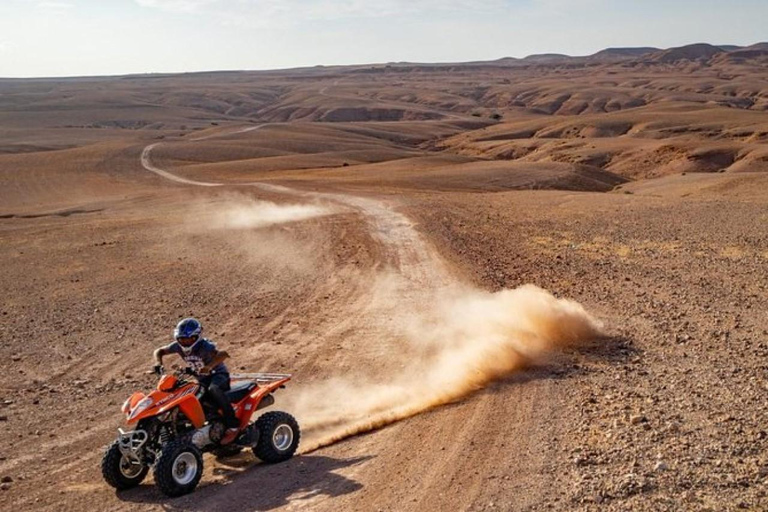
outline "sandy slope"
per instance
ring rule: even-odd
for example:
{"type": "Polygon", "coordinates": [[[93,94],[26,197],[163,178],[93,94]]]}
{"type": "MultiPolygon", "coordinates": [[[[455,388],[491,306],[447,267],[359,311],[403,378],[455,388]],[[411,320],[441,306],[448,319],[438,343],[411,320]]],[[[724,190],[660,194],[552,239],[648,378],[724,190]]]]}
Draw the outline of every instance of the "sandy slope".
{"type": "MultiPolygon", "coordinates": [[[[293,279],[303,279],[302,285],[295,289],[297,296],[281,297],[280,301],[289,300],[291,305],[267,302],[267,312],[270,306],[285,309],[279,314],[265,314],[264,298],[248,293],[249,299],[259,305],[248,309],[258,311],[257,317],[265,321],[262,332],[271,332],[271,337],[289,345],[296,355],[288,358],[271,355],[268,359],[281,361],[281,369],[285,369],[287,360],[293,360],[300,381],[305,380],[304,387],[311,387],[313,380],[324,380],[330,375],[339,375],[338,368],[345,368],[352,374],[368,373],[368,377],[374,376],[384,383],[397,360],[389,356],[389,362],[382,358],[396,348],[390,345],[398,340],[386,340],[386,330],[380,331],[388,322],[370,315],[398,314],[403,307],[418,308],[421,300],[434,298],[437,289],[451,279],[436,253],[419,236],[407,218],[391,209],[380,201],[337,194],[298,192],[306,201],[307,197],[327,203],[339,203],[360,213],[345,213],[336,223],[342,232],[335,245],[357,245],[357,251],[367,263],[356,258],[350,267],[348,258],[341,258],[339,262],[308,261],[306,269],[300,261],[291,261],[283,271],[265,278],[258,268],[275,268],[275,257],[285,257],[293,245],[308,249],[307,244],[323,244],[312,227],[309,241],[301,235],[282,235],[279,230],[268,242],[273,246],[269,254],[256,256],[256,275],[242,282],[236,269],[251,272],[246,268],[255,263],[247,255],[242,262],[243,240],[238,240],[241,249],[218,263],[227,271],[214,273],[227,280],[223,283],[217,278],[217,288],[228,290],[228,294],[246,292],[248,282],[255,281],[259,283],[256,287],[263,294],[269,283],[280,283],[280,289],[293,279]],[[377,304],[378,296],[366,280],[377,278],[370,270],[382,265],[391,266],[404,280],[397,296],[409,304],[377,304]],[[372,235],[360,230],[365,224],[359,224],[354,221],[361,212],[366,220],[372,235]],[[336,371],[326,368],[323,359],[332,363],[336,371]],[[307,350],[311,355],[302,357],[302,350],[307,350]],[[295,332],[298,323],[300,332],[295,332]]],[[[103,294],[94,293],[92,287],[107,280],[99,269],[110,274],[111,288],[125,289],[125,297],[121,301],[131,305],[130,310],[153,301],[145,296],[153,296],[150,287],[119,284],[121,280],[132,279],[129,275],[111,272],[112,265],[98,257],[98,264],[70,279],[78,287],[82,286],[84,299],[78,299],[75,290],[70,290],[62,299],[68,304],[81,304],[82,311],[67,318],[53,320],[50,326],[47,315],[38,336],[44,339],[47,329],[65,329],[68,336],[75,336],[73,343],[63,346],[57,354],[62,360],[55,379],[46,378],[46,388],[71,397],[78,401],[86,400],[89,424],[87,429],[73,432],[71,428],[83,428],[62,419],[64,428],[45,433],[50,436],[42,447],[45,454],[42,459],[33,455],[24,455],[25,433],[20,432],[18,442],[8,446],[11,456],[4,464],[4,471],[25,475],[15,483],[18,488],[26,488],[16,505],[27,507],[33,503],[58,509],[62,504],[60,496],[65,496],[67,505],[75,508],[103,500],[104,506],[120,508],[111,495],[95,483],[93,477],[97,477],[98,447],[114,426],[112,410],[116,405],[117,399],[105,400],[106,396],[121,395],[141,380],[148,384],[148,378],[136,376],[136,366],[141,367],[151,343],[137,340],[143,349],[124,345],[118,341],[119,349],[104,349],[113,335],[111,326],[117,324],[122,331],[134,331],[118,319],[106,323],[103,328],[91,325],[91,318],[98,315],[102,307],[110,309],[112,315],[116,314],[112,306],[104,306],[103,294]],[[30,491],[38,479],[25,471],[26,465],[43,464],[54,459],[65,473],[57,472],[62,478],[57,485],[61,490],[58,498],[46,492],[41,495],[30,491]],[[101,345],[94,346],[93,363],[69,364],[73,357],[67,350],[80,350],[76,338],[83,329],[103,331],[101,345]],[[63,460],[56,452],[71,446],[86,448],[86,456],[63,460]],[[93,397],[90,393],[91,386],[97,386],[99,393],[93,397]],[[118,367],[104,371],[118,361],[118,367]],[[106,410],[92,409],[104,405],[106,410]],[[81,278],[86,282],[79,286],[81,278]],[[79,324],[84,320],[87,327],[79,324]],[[123,372],[131,374],[125,378],[123,372]]],[[[319,453],[302,457],[286,467],[302,468],[306,465],[320,465],[310,481],[299,485],[310,485],[323,475],[326,466],[352,469],[357,473],[366,468],[370,476],[358,475],[360,479],[375,478],[369,486],[382,481],[379,466],[370,463],[379,453],[401,435],[400,431],[405,428],[417,428],[416,438],[429,435],[432,428],[418,427],[411,423],[410,427],[396,426],[376,435],[386,438],[375,443],[380,449],[374,448],[374,438],[362,438],[341,450],[353,452],[334,462],[333,456],[319,453]]],[[[177,202],[181,194],[172,192],[160,203],[154,198],[144,209],[157,209],[156,216],[138,221],[143,224],[159,224],[159,231],[154,229],[139,233],[138,240],[119,239],[96,242],[93,246],[117,250],[117,257],[125,257],[136,249],[131,246],[137,242],[151,251],[153,261],[145,271],[152,271],[158,259],[169,259],[175,251],[164,246],[178,237],[185,238],[184,231],[193,231],[190,225],[182,225],[180,234],[170,236],[170,240],[165,240],[163,225],[171,225],[181,220],[179,208],[183,208],[183,202],[177,202]]],[[[212,463],[220,469],[209,468],[206,478],[209,485],[205,486],[192,498],[177,500],[173,507],[207,509],[222,499],[218,487],[223,475],[232,476],[231,464],[238,464],[236,460],[222,463],[212,463]]],[[[273,475],[275,490],[265,483],[258,485],[262,489],[255,504],[251,496],[228,490],[229,497],[225,499],[229,506],[246,510],[264,508],[288,498],[284,485],[278,477],[287,469],[276,469],[273,475]]],[[[205,242],[199,236],[201,244],[194,243],[191,255],[189,241],[180,245],[181,260],[191,259],[190,264],[171,273],[161,280],[167,283],[179,278],[183,283],[201,279],[202,275],[183,276],[193,267],[207,259],[201,254],[212,242],[205,242]],[[184,272],[178,277],[174,277],[175,272],[184,272]]],[[[454,407],[438,414],[453,414],[457,419],[447,418],[446,425],[439,426],[435,436],[466,437],[468,443],[475,434],[469,430],[474,423],[466,424],[466,413],[459,408],[454,407]]],[[[77,413],[78,405],[51,402],[47,397],[32,400],[39,411],[52,419],[59,415],[65,418],[77,413]]],[[[175,307],[201,302],[207,305],[213,298],[214,308],[230,309],[230,305],[220,303],[217,294],[196,290],[191,297],[181,300],[175,307]]],[[[24,425],[35,425],[37,420],[33,412],[21,412],[18,407],[26,405],[26,400],[20,404],[17,397],[9,407],[11,414],[11,426],[22,420],[24,425]]],[[[150,154],[152,146],[148,146],[142,154],[142,163],[147,169],[183,185],[197,182],[177,178],[152,164],[150,154]]],[[[232,347],[237,359],[247,365],[248,360],[263,361],[263,356],[250,345],[239,349],[232,347]]],[[[443,451],[426,445],[398,458],[400,467],[406,461],[419,465],[423,461],[417,454],[443,451]]],[[[153,488],[118,496],[126,504],[136,500],[157,500],[157,495],[153,488]]],[[[18,362],[23,368],[31,363],[35,369],[35,352],[47,350],[42,346],[27,344],[18,362]]],[[[118,234],[123,215],[134,216],[130,211],[123,211],[119,211],[103,214],[98,224],[117,225],[118,234]]],[[[214,198],[198,198],[193,204],[203,212],[201,220],[212,212],[206,203],[221,201],[214,198]]],[[[260,189],[281,194],[296,194],[292,190],[274,186],[261,186],[260,189]]],[[[227,324],[241,330],[242,312],[230,318],[227,324]]],[[[326,433],[314,439],[310,430],[306,439],[307,447],[323,439],[326,433]]],[[[42,428],[27,433],[33,443],[43,435],[42,428]]],[[[471,415],[479,420],[491,404],[487,403],[481,410],[474,410],[471,415]]],[[[16,308],[25,311],[34,305],[10,305],[9,309],[18,314],[16,308]]],[[[263,340],[261,344],[269,353],[275,352],[273,344],[263,340]]],[[[338,489],[331,488],[329,492],[346,493],[346,487],[337,483],[338,489]]],[[[25,392],[38,397],[40,391],[33,386],[25,392]]],[[[40,369],[30,374],[22,368],[26,380],[40,373],[40,369]]],[[[386,498],[394,500],[391,507],[400,500],[398,492],[386,498]]],[[[70,262],[72,256],[64,252],[56,256],[70,262]]],[[[14,236],[17,248],[25,245],[24,240],[14,236]]],[[[90,229],[87,221],[83,227],[69,225],[69,229],[90,229]]],[[[452,458],[444,463],[446,467],[455,465],[452,458]]],[[[341,481],[351,481],[349,476],[338,476],[341,481]]],[[[56,265],[52,268],[72,268],[69,263],[66,267],[56,265]]],[[[79,252],[80,248],[74,247],[68,250],[79,252]]],[[[432,493],[425,488],[426,498],[432,493]]],[[[196,315],[201,306],[195,304],[196,315]]],[[[419,485],[426,485],[429,481],[421,481],[419,485]]],[[[328,502],[327,507],[339,506],[328,502]]],[[[301,255],[295,254],[297,260],[301,260],[301,255]]],[[[99,233],[110,232],[102,228],[99,233]]],[[[234,242],[224,239],[225,244],[234,242]]],[[[129,315],[135,319],[136,312],[129,315]]],[[[354,503],[353,507],[365,505],[354,503]]],[[[219,244],[221,239],[214,234],[219,244]]],[[[153,300],[166,301],[159,297],[153,300]]],[[[247,485],[244,480],[238,485],[247,485]]],[[[323,497],[318,495],[313,502],[323,497]]],[[[202,266],[210,271],[209,265],[202,266]]],[[[253,478],[257,473],[247,476],[253,478]]],[[[67,310],[73,306],[64,306],[67,310]]]]}

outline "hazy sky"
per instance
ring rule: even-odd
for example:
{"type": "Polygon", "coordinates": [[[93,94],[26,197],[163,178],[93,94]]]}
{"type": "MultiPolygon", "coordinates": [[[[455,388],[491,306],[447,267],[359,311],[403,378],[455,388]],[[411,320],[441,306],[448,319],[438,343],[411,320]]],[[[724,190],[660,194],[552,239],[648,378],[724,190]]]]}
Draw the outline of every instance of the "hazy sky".
{"type": "Polygon", "coordinates": [[[434,62],[480,60],[549,52],[583,55],[611,46],[647,46],[668,47],[703,41],[718,44],[750,44],[768,39],[768,0],[759,0],[393,0],[0,0],[0,77],[62,76],[233,69],[268,69],[323,64],[341,64],[404,61],[434,62]]]}

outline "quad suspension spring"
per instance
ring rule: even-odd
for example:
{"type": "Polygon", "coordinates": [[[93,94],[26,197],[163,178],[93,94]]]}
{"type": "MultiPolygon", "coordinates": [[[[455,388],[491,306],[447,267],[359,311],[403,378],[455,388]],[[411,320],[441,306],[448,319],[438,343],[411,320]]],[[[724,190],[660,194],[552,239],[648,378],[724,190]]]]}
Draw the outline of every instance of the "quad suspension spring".
{"type": "Polygon", "coordinates": [[[160,437],[159,435],[160,443],[164,445],[165,444],[171,440],[173,436],[172,435],[168,428],[164,427],[163,427],[160,432],[160,437]]]}

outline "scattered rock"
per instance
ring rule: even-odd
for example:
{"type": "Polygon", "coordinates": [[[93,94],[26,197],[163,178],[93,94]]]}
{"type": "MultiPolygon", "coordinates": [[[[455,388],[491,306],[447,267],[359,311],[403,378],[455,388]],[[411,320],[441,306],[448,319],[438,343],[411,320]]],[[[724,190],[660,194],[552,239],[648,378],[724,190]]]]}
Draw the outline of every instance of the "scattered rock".
{"type": "Polygon", "coordinates": [[[580,455],[575,457],[574,457],[573,461],[576,466],[585,466],[589,464],[590,460],[589,456],[585,455],[580,455]]]}

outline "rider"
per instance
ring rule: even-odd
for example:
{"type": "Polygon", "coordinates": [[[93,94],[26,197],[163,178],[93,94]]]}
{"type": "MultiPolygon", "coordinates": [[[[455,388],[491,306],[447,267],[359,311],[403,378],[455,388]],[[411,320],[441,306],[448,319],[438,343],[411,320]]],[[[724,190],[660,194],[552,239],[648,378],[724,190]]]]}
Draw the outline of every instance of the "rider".
{"type": "Polygon", "coordinates": [[[178,323],[174,331],[175,342],[159,348],[154,351],[154,357],[156,364],[153,370],[157,373],[162,373],[163,356],[175,354],[181,357],[188,366],[199,374],[200,384],[206,388],[206,395],[221,409],[227,430],[219,443],[223,445],[231,443],[237,436],[239,423],[229,400],[225,392],[230,389],[230,377],[229,372],[224,362],[229,356],[228,352],[217,350],[216,345],[208,339],[201,337],[202,329],[201,323],[196,318],[185,318],[178,323]]]}

